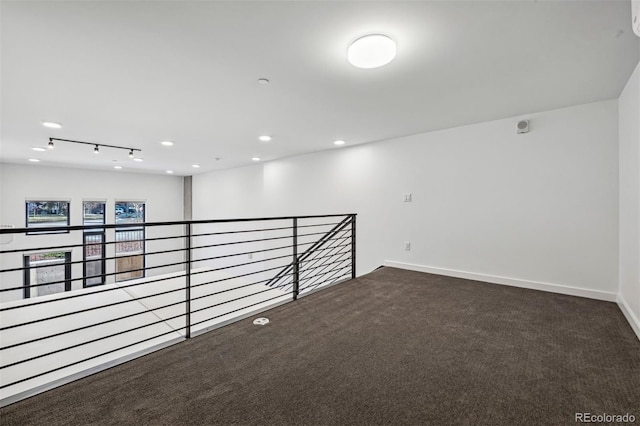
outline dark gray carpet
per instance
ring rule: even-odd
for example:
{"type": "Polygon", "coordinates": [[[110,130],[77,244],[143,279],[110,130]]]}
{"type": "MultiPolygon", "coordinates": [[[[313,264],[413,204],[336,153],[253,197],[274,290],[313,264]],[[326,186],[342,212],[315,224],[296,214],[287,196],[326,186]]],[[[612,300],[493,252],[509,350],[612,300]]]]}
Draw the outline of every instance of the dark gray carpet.
{"type": "Polygon", "coordinates": [[[634,414],[640,424],[640,342],[615,304],[599,301],[388,268],[380,270],[264,313],[271,321],[267,326],[254,326],[250,318],[1,409],[2,425],[165,424],[346,425],[543,424],[575,424],[575,412],[598,414],[634,414]]]}

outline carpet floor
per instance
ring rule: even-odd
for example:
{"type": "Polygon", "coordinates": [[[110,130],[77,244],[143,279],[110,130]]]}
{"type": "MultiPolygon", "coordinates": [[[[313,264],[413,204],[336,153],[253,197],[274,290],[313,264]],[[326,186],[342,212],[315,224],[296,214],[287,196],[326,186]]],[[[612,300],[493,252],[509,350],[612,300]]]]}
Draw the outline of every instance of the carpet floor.
{"type": "Polygon", "coordinates": [[[0,409],[0,420],[3,425],[74,425],[97,424],[176,425],[190,424],[251,425],[416,425],[475,424],[500,425],[533,424],[575,424],[576,413],[633,415],[640,425],[640,342],[614,303],[389,268],[384,268],[261,314],[271,320],[266,326],[253,325],[249,318],[0,409]]]}

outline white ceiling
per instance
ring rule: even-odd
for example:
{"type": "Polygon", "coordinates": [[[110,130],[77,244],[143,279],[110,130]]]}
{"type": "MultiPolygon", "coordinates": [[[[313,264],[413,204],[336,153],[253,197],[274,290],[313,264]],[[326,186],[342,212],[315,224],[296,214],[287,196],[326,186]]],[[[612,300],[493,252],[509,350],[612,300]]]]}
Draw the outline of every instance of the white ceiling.
{"type": "Polygon", "coordinates": [[[630,1],[502,1],[329,2],[325,1],[229,2],[1,1],[1,161],[26,164],[29,157],[43,160],[38,164],[111,170],[115,159],[125,170],[162,173],[171,168],[178,176],[250,164],[254,155],[266,160],[327,149],[338,149],[331,142],[344,138],[346,146],[618,97],[640,56],[640,39],[631,32],[630,1]],[[367,33],[385,33],[397,41],[398,57],[387,66],[376,69],[356,69],[345,60],[348,43],[367,33]],[[34,153],[30,147],[45,145],[50,137],[140,148],[145,162],[133,163],[124,151],[103,149],[100,156],[92,155],[92,147],[59,143],[53,151],[34,153]],[[56,130],[43,128],[41,121],[61,122],[64,128],[56,130]],[[167,139],[176,142],[173,148],[162,147],[159,142],[167,139]],[[261,133],[273,136],[272,142],[258,142],[261,133]],[[270,85],[257,85],[258,78],[269,78],[270,85]]]}

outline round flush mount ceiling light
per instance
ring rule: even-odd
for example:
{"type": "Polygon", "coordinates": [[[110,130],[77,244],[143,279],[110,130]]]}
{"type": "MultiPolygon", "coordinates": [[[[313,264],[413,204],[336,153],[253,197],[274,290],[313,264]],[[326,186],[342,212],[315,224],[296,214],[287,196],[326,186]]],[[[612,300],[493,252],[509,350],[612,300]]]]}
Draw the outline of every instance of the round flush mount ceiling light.
{"type": "Polygon", "coordinates": [[[353,65],[359,68],[363,68],[367,69],[380,67],[389,63],[396,57],[396,43],[388,36],[380,34],[371,34],[356,39],[348,48],[347,53],[348,61],[353,65]]]}
{"type": "Polygon", "coordinates": [[[345,141],[343,140],[336,140],[332,143],[334,143],[334,145],[344,145],[345,143],[345,141]]]}
{"type": "Polygon", "coordinates": [[[45,148],[39,147],[33,147],[31,148],[33,151],[40,152],[45,152],[46,150],[45,148]]]}
{"type": "Polygon", "coordinates": [[[259,140],[263,142],[266,142],[271,141],[272,138],[270,136],[266,135],[261,135],[260,137],[259,135],[259,140]]]}
{"type": "Polygon", "coordinates": [[[261,160],[261,158],[257,157],[252,157],[251,160],[257,162],[261,160]]]}
{"type": "Polygon", "coordinates": [[[44,121],[46,122],[42,122],[42,125],[46,127],[51,128],[57,129],[62,128],[62,125],[60,123],[52,122],[44,121]]]}
{"type": "Polygon", "coordinates": [[[166,140],[161,142],[161,144],[164,146],[172,146],[175,144],[171,141],[166,140]]]}

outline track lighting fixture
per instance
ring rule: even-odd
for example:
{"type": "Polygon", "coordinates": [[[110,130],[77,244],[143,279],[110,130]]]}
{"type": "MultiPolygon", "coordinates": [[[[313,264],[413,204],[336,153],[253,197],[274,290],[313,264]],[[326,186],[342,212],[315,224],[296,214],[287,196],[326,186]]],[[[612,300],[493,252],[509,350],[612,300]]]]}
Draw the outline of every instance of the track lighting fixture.
{"type": "Polygon", "coordinates": [[[92,142],[88,142],[71,140],[54,138],[49,138],[49,142],[47,147],[50,149],[54,149],[54,140],[57,141],[88,145],[94,145],[93,151],[95,155],[100,153],[100,147],[104,147],[117,149],[121,149],[129,151],[128,156],[130,158],[134,158],[134,152],[136,151],[141,152],[141,150],[136,148],[126,147],[111,145],[103,144],[99,144],[92,142]]]}

